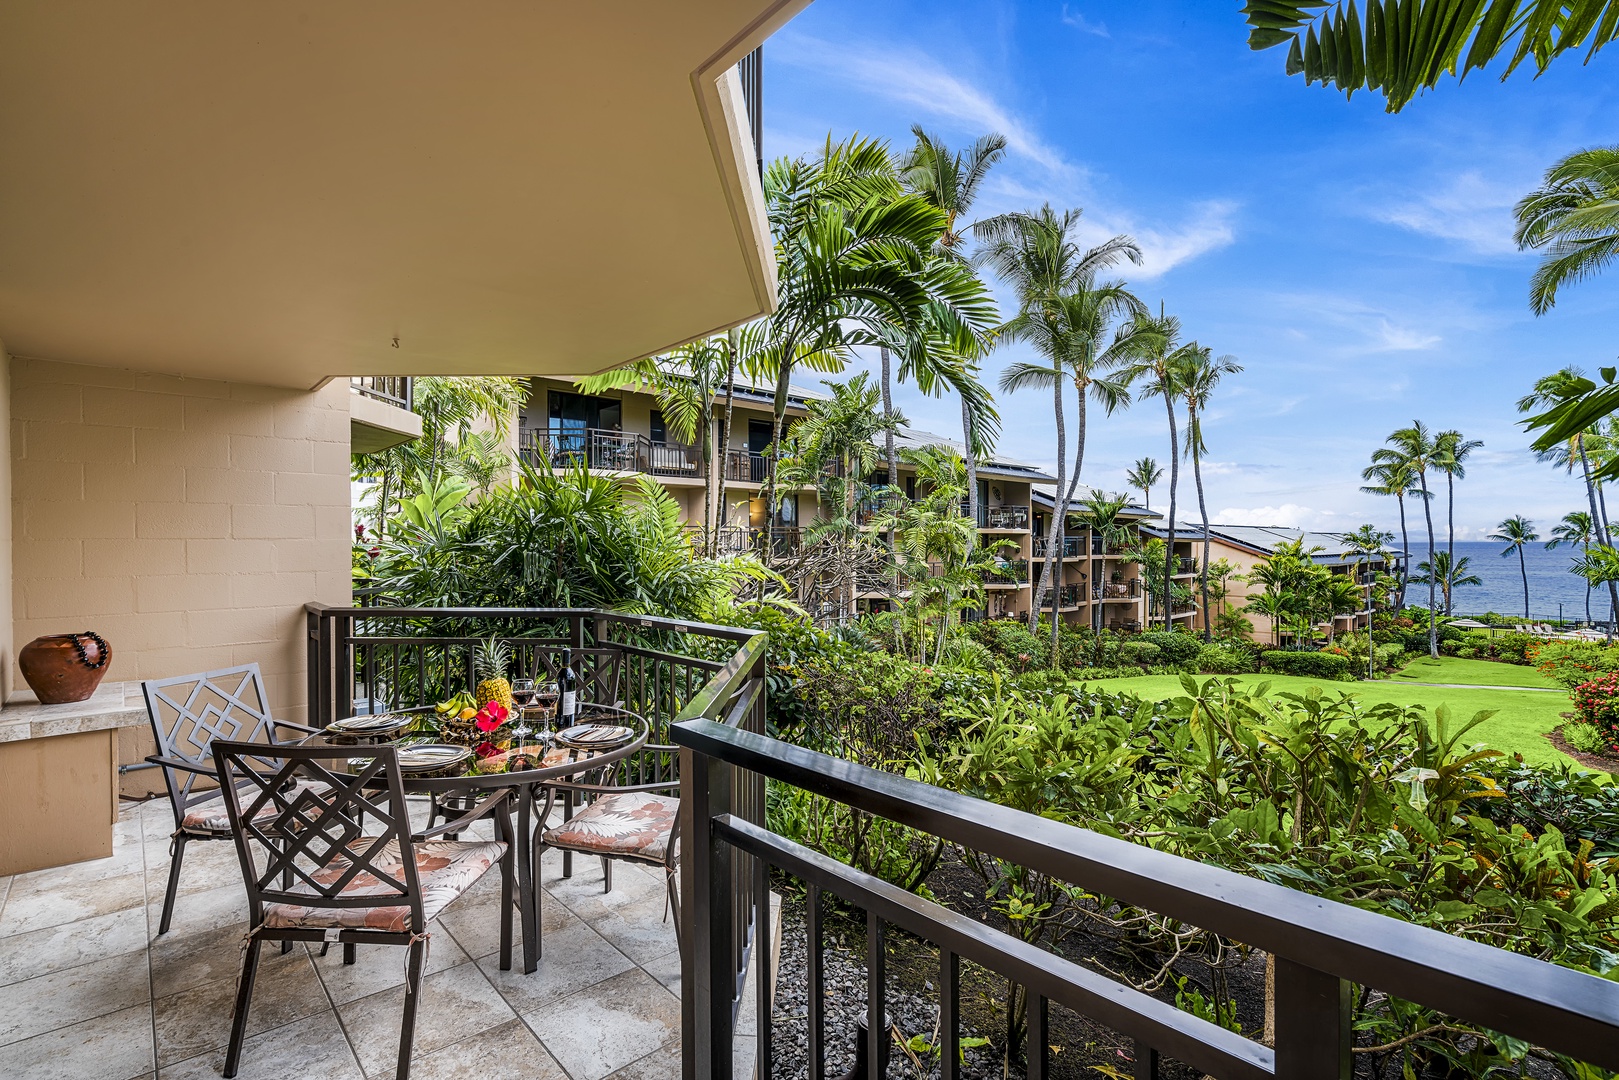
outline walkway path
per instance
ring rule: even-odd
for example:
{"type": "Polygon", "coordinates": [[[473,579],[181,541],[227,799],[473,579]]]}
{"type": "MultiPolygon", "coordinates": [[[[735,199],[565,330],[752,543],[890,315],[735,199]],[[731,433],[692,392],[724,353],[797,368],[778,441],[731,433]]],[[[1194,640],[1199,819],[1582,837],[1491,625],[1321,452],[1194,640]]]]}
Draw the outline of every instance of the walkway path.
{"type": "Polygon", "coordinates": [[[1560,688],[1513,686],[1506,686],[1494,684],[1465,684],[1386,680],[1365,680],[1370,683],[1393,686],[1415,686],[1457,689],[1498,690],[1552,693],[1565,693],[1560,688]]]}

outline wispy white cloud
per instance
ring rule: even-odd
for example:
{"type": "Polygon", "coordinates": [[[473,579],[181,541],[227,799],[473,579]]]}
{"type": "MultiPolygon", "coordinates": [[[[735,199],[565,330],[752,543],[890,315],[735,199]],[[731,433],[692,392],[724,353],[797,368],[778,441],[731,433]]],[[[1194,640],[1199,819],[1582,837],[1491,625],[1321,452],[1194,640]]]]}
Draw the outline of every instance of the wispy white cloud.
{"type": "Polygon", "coordinates": [[[1189,219],[1177,226],[1168,228],[1139,227],[1132,231],[1142,248],[1143,260],[1140,266],[1130,268],[1130,278],[1138,280],[1150,280],[1182,264],[1209,252],[1229,245],[1236,239],[1232,221],[1236,211],[1236,204],[1221,200],[1211,200],[1197,205],[1189,219]]]}
{"type": "Polygon", "coordinates": [[[1110,34],[1105,23],[1088,21],[1079,11],[1070,11],[1068,4],[1063,4],[1061,12],[1061,20],[1064,24],[1076,28],[1082,32],[1104,38],[1110,38],[1110,34]]]}
{"type": "Polygon", "coordinates": [[[1420,234],[1455,243],[1476,254],[1492,256],[1514,254],[1512,206],[1527,188],[1523,183],[1489,178],[1470,170],[1400,196],[1378,198],[1368,211],[1372,218],[1420,234]]]}
{"type": "Polygon", "coordinates": [[[1330,351],[1340,355],[1346,351],[1358,354],[1430,350],[1444,339],[1438,327],[1450,318],[1431,305],[1422,313],[1407,314],[1341,294],[1300,292],[1275,295],[1272,304],[1276,310],[1285,313],[1294,325],[1288,329],[1289,336],[1302,336],[1306,341],[1323,335],[1314,332],[1324,327],[1332,330],[1330,351]]]}
{"type": "Polygon", "coordinates": [[[1292,503],[1285,503],[1280,505],[1245,508],[1236,507],[1223,509],[1210,516],[1211,523],[1225,525],[1264,525],[1317,530],[1338,530],[1353,527],[1349,515],[1292,503]]]}
{"type": "Polygon", "coordinates": [[[863,90],[915,108],[925,114],[954,121],[969,130],[999,132],[1006,138],[1009,151],[1026,157],[1053,172],[1070,172],[1073,168],[1061,152],[1043,139],[1032,125],[981,88],[950,71],[927,53],[904,47],[879,50],[849,42],[830,43],[802,35],[784,33],[773,40],[772,62],[817,69],[824,76],[851,83],[863,90]]]}

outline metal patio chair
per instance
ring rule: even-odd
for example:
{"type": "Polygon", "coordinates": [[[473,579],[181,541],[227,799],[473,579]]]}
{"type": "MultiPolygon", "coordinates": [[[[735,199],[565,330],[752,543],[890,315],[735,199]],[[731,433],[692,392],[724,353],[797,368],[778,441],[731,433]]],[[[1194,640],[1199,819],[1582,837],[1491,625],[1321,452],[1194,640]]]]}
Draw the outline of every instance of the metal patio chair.
{"type": "Polygon", "coordinates": [[[502,952],[509,952],[512,934],[514,852],[507,790],[496,791],[461,818],[413,836],[396,748],[319,745],[264,747],[260,744],[217,741],[212,749],[248,894],[251,929],[245,947],[223,1077],[237,1074],[261,947],[266,940],[342,943],[349,963],[358,944],[402,945],[408,948],[404,1010],[398,1054],[397,1080],[408,1079],[415,1023],[431,921],[498,862],[502,873],[502,952]],[[431,839],[493,814],[495,841],[451,841],[431,839]]]}
{"type": "Polygon", "coordinates": [[[231,831],[224,802],[214,784],[218,780],[210,748],[216,739],[261,744],[279,742],[279,729],[287,729],[300,739],[318,729],[273,718],[259,665],[249,664],[226,669],[143,682],[142,689],[158,752],[145,759],[162,767],[175,822],[170,851],[171,863],[158,934],[169,932],[184,853],[187,842],[230,839],[231,831]]]}

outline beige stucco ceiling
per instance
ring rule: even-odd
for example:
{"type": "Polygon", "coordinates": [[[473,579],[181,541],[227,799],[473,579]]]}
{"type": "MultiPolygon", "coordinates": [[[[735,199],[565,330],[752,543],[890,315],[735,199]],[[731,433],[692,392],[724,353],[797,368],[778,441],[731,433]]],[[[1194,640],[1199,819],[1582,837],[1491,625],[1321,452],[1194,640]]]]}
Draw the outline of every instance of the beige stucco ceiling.
{"type": "Polygon", "coordinates": [[[809,0],[701,0],[592,3],[569,0],[358,0],[245,4],[201,0],[0,0],[0,333],[13,355],[302,387],[343,374],[509,373],[597,370],[755,316],[770,307],[774,280],[746,123],[731,66],[809,0]]]}

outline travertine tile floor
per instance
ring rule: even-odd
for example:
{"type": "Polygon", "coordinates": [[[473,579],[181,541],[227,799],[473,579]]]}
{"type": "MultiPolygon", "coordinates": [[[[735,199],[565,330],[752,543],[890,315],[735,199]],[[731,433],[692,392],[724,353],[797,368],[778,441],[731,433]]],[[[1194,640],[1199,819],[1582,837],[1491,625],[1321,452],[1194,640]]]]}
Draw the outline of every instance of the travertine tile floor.
{"type": "MultiPolygon", "coordinates": [[[[167,874],[171,812],[163,801],[124,809],[111,858],[0,880],[0,1076],[8,1080],[189,1080],[220,1075],[246,918],[245,896],[232,844],[216,842],[189,845],[172,931],[155,936],[167,874]]],[[[612,894],[603,892],[599,860],[577,859],[574,878],[562,879],[560,855],[552,852],[542,868],[543,957],[535,974],[498,970],[498,871],[492,871],[435,921],[416,1036],[412,1075],[422,1080],[499,1076],[516,1080],[660,1080],[679,1076],[679,963],[672,923],[665,921],[662,870],[617,863],[612,894]]],[[[239,1075],[244,1080],[376,1080],[393,1076],[403,993],[405,949],[362,946],[356,965],[344,966],[336,947],[325,957],[300,945],[287,955],[265,948],[239,1075]]]]}

